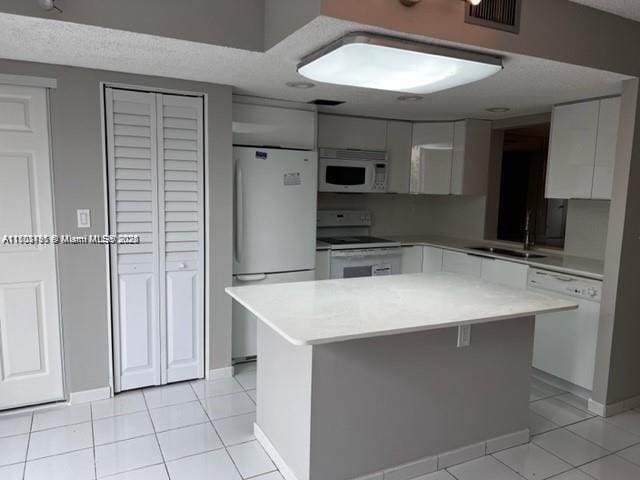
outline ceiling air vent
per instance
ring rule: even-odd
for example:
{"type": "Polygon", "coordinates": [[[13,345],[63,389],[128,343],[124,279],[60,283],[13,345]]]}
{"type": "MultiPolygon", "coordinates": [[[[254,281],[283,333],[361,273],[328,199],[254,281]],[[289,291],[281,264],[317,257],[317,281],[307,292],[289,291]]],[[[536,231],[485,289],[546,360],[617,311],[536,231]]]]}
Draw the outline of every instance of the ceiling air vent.
{"type": "Polygon", "coordinates": [[[480,4],[475,6],[470,4],[467,7],[464,22],[515,33],[519,32],[521,0],[483,0],[480,4]]]}

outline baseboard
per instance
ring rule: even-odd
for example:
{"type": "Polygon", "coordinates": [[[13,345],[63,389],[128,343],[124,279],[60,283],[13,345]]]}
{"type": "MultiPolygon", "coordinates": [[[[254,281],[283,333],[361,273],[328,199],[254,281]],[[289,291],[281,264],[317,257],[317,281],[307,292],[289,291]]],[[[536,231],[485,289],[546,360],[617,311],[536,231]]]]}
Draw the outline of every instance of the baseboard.
{"type": "Polygon", "coordinates": [[[208,371],[207,380],[214,380],[233,377],[234,373],[234,366],[225,367],[216,369],[212,369],[208,371]]]}
{"type": "Polygon", "coordinates": [[[605,405],[590,399],[588,401],[588,407],[589,411],[601,417],[610,417],[631,410],[640,406],[640,396],[636,396],[623,401],[605,405]]]}
{"type": "Polygon", "coordinates": [[[299,480],[284,461],[266,435],[256,423],[254,423],[254,434],[257,440],[277,467],[285,480],[299,480]]]}
{"type": "MultiPolygon", "coordinates": [[[[384,478],[392,471],[396,474],[407,474],[401,478],[414,478],[416,465],[423,469],[418,475],[426,474],[488,455],[495,452],[528,443],[530,436],[529,428],[494,438],[483,442],[422,459],[413,462],[366,475],[354,480],[376,480],[384,478]]],[[[285,480],[298,480],[289,467],[279,454],[266,435],[256,423],[254,423],[254,435],[277,467],[285,480]]]]}
{"type": "Polygon", "coordinates": [[[111,398],[111,390],[109,386],[95,389],[75,392],[70,393],[69,403],[72,404],[84,403],[106,399],[111,398]]]}

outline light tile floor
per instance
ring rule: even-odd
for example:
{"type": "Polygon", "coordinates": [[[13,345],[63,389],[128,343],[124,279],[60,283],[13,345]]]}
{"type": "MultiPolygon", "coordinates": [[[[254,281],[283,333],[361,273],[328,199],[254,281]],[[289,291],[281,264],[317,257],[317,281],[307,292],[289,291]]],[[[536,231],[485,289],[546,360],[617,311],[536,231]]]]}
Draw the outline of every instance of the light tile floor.
{"type": "MultiPolygon", "coordinates": [[[[112,399],[74,406],[61,406],[0,416],[0,480],[90,480],[106,478],[113,480],[284,480],[253,435],[256,396],[255,363],[236,367],[237,376],[232,379],[188,382],[124,393],[112,399]]],[[[606,419],[595,417],[587,411],[585,401],[534,378],[531,385],[530,412],[531,443],[502,451],[431,474],[419,476],[416,480],[640,480],[640,409],[606,419]]]]}

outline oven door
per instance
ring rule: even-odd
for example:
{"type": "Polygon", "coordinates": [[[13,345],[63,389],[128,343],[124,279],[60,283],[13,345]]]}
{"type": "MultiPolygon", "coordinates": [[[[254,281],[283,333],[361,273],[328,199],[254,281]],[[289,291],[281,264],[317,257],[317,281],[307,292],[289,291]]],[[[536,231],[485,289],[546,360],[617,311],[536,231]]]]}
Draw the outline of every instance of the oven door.
{"type": "Polygon", "coordinates": [[[320,166],[319,185],[319,191],[324,192],[354,192],[359,193],[366,192],[370,192],[374,190],[375,176],[375,164],[369,161],[363,160],[341,160],[322,158],[319,161],[320,166]]]}
{"type": "Polygon", "coordinates": [[[382,248],[384,249],[340,250],[331,252],[330,273],[331,278],[350,278],[401,274],[401,248],[382,248]]]}

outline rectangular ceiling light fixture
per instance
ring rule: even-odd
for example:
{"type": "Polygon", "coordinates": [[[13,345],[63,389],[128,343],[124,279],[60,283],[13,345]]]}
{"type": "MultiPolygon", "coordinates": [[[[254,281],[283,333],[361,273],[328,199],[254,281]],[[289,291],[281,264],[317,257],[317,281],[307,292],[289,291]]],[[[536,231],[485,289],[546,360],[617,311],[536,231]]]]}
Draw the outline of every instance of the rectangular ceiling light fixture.
{"type": "Polygon", "coordinates": [[[446,47],[420,43],[373,34],[361,33],[351,33],[304,58],[298,66],[298,72],[305,77],[320,82],[366,88],[420,94],[427,94],[463,85],[486,78],[499,72],[502,68],[502,59],[494,56],[446,47]]]}

